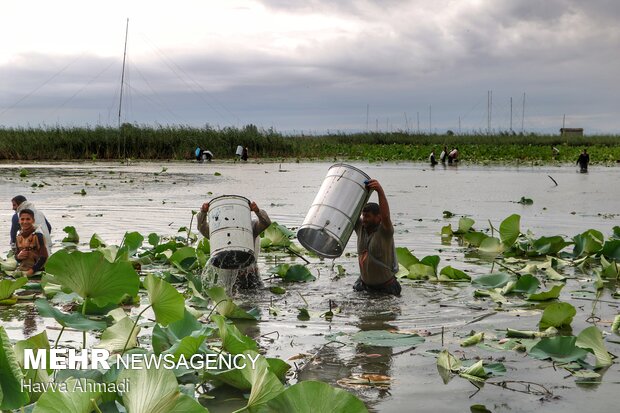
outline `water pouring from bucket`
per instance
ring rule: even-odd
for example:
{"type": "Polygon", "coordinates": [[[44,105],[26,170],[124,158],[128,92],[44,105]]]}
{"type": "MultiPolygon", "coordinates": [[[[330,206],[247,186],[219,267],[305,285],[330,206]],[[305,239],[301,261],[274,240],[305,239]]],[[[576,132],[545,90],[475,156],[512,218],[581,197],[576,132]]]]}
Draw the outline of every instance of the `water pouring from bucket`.
{"type": "Polygon", "coordinates": [[[198,228],[202,234],[210,239],[211,251],[211,256],[203,272],[203,280],[205,285],[212,285],[216,284],[224,286],[229,294],[233,292],[235,285],[241,288],[254,288],[259,287],[261,283],[257,263],[257,257],[260,250],[259,234],[270,225],[271,221],[265,211],[260,210],[255,202],[250,202],[247,198],[236,195],[225,195],[216,198],[204,204],[198,216],[198,228]],[[252,220],[251,212],[255,213],[259,220],[252,220]]]}
{"type": "Polygon", "coordinates": [[[298,240],[305,248],[324,258],[337,258],[342,254],[360,216],[362,209],[369,199],[371,191],[365,186],[371,178],[358,168],[345,164],[335,164],[330,167],[314,200],[304,220],[297,233],[298,240]]]}

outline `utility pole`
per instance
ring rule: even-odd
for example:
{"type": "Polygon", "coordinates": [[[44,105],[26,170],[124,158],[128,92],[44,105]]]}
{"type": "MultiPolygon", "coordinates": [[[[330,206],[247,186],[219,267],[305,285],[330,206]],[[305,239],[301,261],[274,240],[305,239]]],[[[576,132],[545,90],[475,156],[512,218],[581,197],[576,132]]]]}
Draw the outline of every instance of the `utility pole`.
{"type": "Polygon", "coordinates": [[[459,115],[458,124],[458,132],[460,136],[461,133],[461,118],[459,115]]]}
{"type": "Polygon", "coordinates": [[[366,121],[366,130],[368,133],[369,129],[369,104],[367,104],[366,121]]]}
{"type": "Polygon", "coordinates": [[[419,110],[417,113],[417,133],[420,134],[420,123],[419,110]]]}

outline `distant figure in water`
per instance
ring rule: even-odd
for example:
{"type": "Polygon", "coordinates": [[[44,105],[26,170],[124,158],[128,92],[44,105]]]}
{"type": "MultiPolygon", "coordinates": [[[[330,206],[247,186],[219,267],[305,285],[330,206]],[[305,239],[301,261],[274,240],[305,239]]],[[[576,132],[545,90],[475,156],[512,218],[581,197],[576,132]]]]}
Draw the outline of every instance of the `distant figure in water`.
{"type": "Polygon", "coordinates": [[[249,147],[245,146],[242,151],[241,158],[241,160],[246,161],[248,160],[248,148],[249,147]]]}
{"type": "Polygon", "coordinates": [[[452,151],[448,154],[448,164],[450,164],[457,163],[459,154],[458,152],[458,148],[454,147],[452,151]]]}
{"type": "MultiPolygon", "coordinates": [[[[238,275],[232,290],[240,289],[253,289],[262,287],[262,281],[260,277],[259,271],[256,261],[250,266],[236,270],[221,269],[219,268],[216,269],[218,276],[223,278],[238,275]]],[[[254,240],[254,253],[257,258],[260,251],[260,234],[272,223],[266,211],[260,209],[253,200],[250,204],[250,209],[257,216],[258,220],[252,220],[252,228],[254,240]]],[[[201,234],[208,239],[210,235],[209,230],[208,216],[209,206],[209,202],[204,202],[197,216],[197,227],[201,234]]]]}
{"type": "Polygon", "coordinates": [[[445,164],[448,156],[448,151],[447,146],[444,146],[444,147],[440,155],[440,162],[443,164],[445,164]]]}
{"type": "Polygon", "coordinates": [[[586,149],[583,149],[583,151],[578,158],[576,164],[580,165],[580,172],[583,173],[587,173],[588,171],[588,166],[590,159],[586,149]]]}
{"type": "Polygon", "coordinates": [[[201,163],[205,161],[205,160],[209,162],[211,161],[213,157],[213,153],[212,152],[208,150],[204,150],[199,147],[198,146],[195,150],[195,156],[197,161],[201,163]]]}
{"type": "Polygon", "coordinates": [[[432,167],[438,164],[438,162],[436,160],[434,151],[431,151],[431,153],[429,157],[429,161],[432,167]]]}

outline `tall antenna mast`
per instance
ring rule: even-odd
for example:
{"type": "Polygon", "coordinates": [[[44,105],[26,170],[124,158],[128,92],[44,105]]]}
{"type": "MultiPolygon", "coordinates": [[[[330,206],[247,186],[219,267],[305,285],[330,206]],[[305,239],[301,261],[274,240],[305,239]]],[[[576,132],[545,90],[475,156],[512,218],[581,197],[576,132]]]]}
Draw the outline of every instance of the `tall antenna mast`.
{"type": "MultiPolygon", "coordinates": [[[[124,85],[124,79],[126,58],[127,48],[128,28],[129,20],[127,17],[126,26],[126,31],[124,47],[123,62],[122,68],[121,85],[119,102],[118,123],[119,132],[123,137],[123,157],[126,157],[125,148],[126,148],[125,141],[125,137],[122,133],[121,126],[122,102],[124,85]]],[[[120,138],[119,141],[119,145],[118,152],[120,158],[120,138]]]]}
{"type": "Polygon", "coordinates": [[[523,95],[522,112],[522,116],[521,131],[523,134],[524,130],[524,119],[525,105],[525,101],[526,95],[524,91],[523,95]]]}

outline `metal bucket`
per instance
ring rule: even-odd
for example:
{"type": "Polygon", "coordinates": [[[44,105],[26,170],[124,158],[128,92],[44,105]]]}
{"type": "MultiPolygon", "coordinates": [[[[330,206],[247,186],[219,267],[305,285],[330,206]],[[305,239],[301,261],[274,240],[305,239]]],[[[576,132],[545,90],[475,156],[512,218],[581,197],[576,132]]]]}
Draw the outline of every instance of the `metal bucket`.
{"type": "Polygon", "coordinates": [[[216,267],[224,269],[238,269],[247,267],[255,262],[254,241],[249,203],[247,198],[234,195],[225,195],[213,199],[209,204],[208,216],[211,251],[210,263],[216,267]]]}
{"type": "Polygon", "coordinates": [[[370,195],[370,191],[366,189],[365,182],[371,178],[362,171],[352,166],[344,164],[336,164],[331,166],[304,220],[297,233],[298,240],[304,247],[322,257],[329,258],[335,258],[341,255],[354,229],[355,223],[359,218],[362,210],[370,195]]]}

